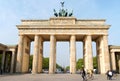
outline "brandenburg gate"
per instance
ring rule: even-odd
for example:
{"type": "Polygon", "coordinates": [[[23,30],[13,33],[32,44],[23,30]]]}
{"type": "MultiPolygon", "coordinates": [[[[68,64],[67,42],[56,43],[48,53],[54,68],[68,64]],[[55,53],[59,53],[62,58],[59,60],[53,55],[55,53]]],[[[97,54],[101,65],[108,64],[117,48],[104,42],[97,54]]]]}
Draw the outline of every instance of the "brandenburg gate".
{"type": "Polygon", "coordinates": [[[18,50],[17,61],[16,72],[28,72],[29,66],[29,65],[30,45],[33,40],[34,42],[34,49],[33,60],[32,73],[38,73],[42,72],[42,67],[43,49],[43,42],[46,41],[50,41],[50,47],[49,66],[49,72],[50,74],[55,73],[56,67],[56,45],[57,41],[69,41],[70,51],[70,73],[76,73],[76,41],[81,42],[83,42],[83,50],[84,68],[87,69],[93,69],[93,60],[92,43],[93,41],[96,42],[97,61],[98,63],[98,71],[101,73],[106,73],[106,71],[110,69],[110,64],[108,46],[108,30],[110,26],[105,24],[105,20],[103,19],[95,20],[94,18],[93,20],[77,19],[74,17],[52,17],[48,20],[22,20],[22,21],[21,25],[17,25],[17,27],[19,31],[19,39],[18,50]]]}
{"type": "Polygon", "coordinates": [[[64,6],[64,2],[61,2],[62,7],[59,11],[59,13],[58,14],[54,8],[54,13],[55,17],[51,17],[50,19],[46,20],[22,20],[22,21],[21,25],[17,25],[17,27],[19,31],[19,39],[18,48],[17,61],[16,72],[28,72],[29,66],[29,65],[30,45],[33,40],[34,42],[34,50],[33,59],[32,72],[33,74],[42,72],[42,67],[43,49],[43,42],[46,41],[50,41],[50,46],[49,65],[49,73],[51,74],[55,73],[56,69],[56,45],[57,41],[69,41],[70,51],[70,73],[72,74],[76,73],[76,41],[81,42],[83,42],[83,51],[84,67],[86,70],[93,69],[93,60],[92,43],[93,41],[96,42],[96,49],[97,55],[98,69],[99,73],[106,73],[109,69],[110,71],[110,63],[108,47],[108,30],[110,26],[106,24],[104,19],[91,19],[93,20],[78,19],[72,16],[73,13],[69,13],[63,8],[64,6]]]}

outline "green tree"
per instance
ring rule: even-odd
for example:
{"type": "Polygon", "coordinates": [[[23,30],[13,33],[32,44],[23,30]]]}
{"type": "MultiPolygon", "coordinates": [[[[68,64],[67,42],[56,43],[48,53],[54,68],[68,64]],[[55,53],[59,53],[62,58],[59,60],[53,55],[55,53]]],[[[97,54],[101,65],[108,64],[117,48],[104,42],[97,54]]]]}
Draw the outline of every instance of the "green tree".
{"type": "Polygon", "coordinates": [[[82,69],[84,64],[83,61],[83,59],[81,58],[79,59],[78,59],[76,67],[77,70],[82,69]]]}
{"type": "Polygon", "coordinates": [[[29,68],[33,69],[32,68],[32,67],[33,55],[30,55],[30,57],[29,68]]]}
{"type": "Polygon", "coordinates": [[[56,68],[59,69],[61,69],[63,72],[65,68],[57,64],[56,63],[56,68]]]}
{"type": "Polygon", "coordinates": [[[48,58],[43,58],[43,67],[41,68],[45,69],[49,69],[49,58],[47,57],[48,58]]]}
{"type": "Polygon", "coordinates": [[[98,68],[97,63],[97,57],[93,57],[93,65],[94,69],[97,69],[98,68]]]}
{"type": "MultiPolygon", "coordinates": [[[[45,69],[48,69],[49,67],[49,58],[43,58],[43,67],[41,68],[45,69]]],[[[30,55],[30,56],[29,68],[32,68],[33,59],[33,55],[30,55]]]]}
{"type": "MultiPolygon", "coordinates": [[[[43,58],[43,69],[49,69],[49,58],[47,57],[48,58],[43,58]]],[[[56,68],[63,69],[59,64],[56,64],[56,68]]]]}
{"type": "MultiPolygon", "coordinates": [[[[42,68],[45,69],[49,69],[49,58],[47,57],[45,58],[43,58],[43,62],[42,65],[43,63],[42,68]]],[[[32,63],[33,59],[33,55],[30,55],[30,56],[29,68],[33,69],[32,68],[32,65],[33,61],[32,63]]],[[[60,65],[56,63],[56,68],[58,68],[62,70],[64,69],[60,66],[60,65]]]]}
{"type": "MultiPolygon", "coordinates": [[[[79,59],[78,60],[76,66],[77,71],[78,69],[82,69],[84,64],[83,59],[81,58],[79,59]]],[[[93,57],[93,66],[96,70],[97,66],[97,57],[93,57]]]]}
{"type": "Polygon", "coordinates": [[[67,66],[66,69],[68,72],[70,70],[70,66],[67,66]]]}

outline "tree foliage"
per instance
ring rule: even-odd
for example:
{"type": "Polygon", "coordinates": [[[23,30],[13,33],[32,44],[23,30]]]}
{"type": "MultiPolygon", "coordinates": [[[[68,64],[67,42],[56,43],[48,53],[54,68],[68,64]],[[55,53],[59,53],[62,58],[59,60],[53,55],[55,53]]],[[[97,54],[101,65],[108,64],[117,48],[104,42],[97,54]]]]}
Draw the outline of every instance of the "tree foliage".
{"type": "Polygon", "coordinates": [[[70,66],[67,66],[66,69],[68,72],[70,68],[70,66]]]}
{"type": "MultiPolygon", "coordinates": [[[[82,58],[78,59],[76,66],[77,71],[78,70],[83,68],[84,62],[82,58]]],[[[97,66],[97,57],[93,57],[93,66],[96,70],[97,66]]]]}
{"type": "Polygon", "coordinates": [[[81,58],[79,59],[78,59],[76,67],[77,70],[82,69],[84,64],[83,61],[83,59],[81,58]]]}
{"type": "Polygon", "coordinates": [[[41,68],[45,69],[49,69],[49,58],[43,58],[43,66],[42,64],[43,67],[41,68]]]}
{"type": "MultiPolygon", "coordinates": [[[[49,69],[49,58],[47,57],[45,58],[43,58],[43,62],[42,65],[43,63],[42,68],[45,69],[49,69]]],[[[29,68],[32,68],[32,65],[33,61],[32,63],[33,59],[33,55],[30,55],[30,56],[29,68]]],[[[62,69],[62,67],[58,64],[56,64],[56,68],[58,68],[62,69]]]]}
{"type": "Polygon", "coordinates": [[[93,57],[93,65],[94,69],[97,69],[98,68],[97,63],[97,57],[93,57]]]}
{"type": "Polygon", "coordinates": [[[33,55],[30,55],[29,67],[30,68],[32,69],[32,67],[33,55]]]}

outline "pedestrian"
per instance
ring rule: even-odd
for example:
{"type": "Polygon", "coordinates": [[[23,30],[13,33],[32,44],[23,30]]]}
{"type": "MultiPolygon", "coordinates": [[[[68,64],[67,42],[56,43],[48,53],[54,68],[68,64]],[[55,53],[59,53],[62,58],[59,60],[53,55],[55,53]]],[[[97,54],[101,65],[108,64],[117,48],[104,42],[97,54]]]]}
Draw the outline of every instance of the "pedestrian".
{"type": "Polygon", "coordinates": [[[109,80],[112,80],[113,72],[110,70],[108,74],[109,76],[109,80]]]}
{"type": "Polygon", "coordinates": [[[113,72],[110,70],[108,70],[106,74],[107,74],[107,78],[108,80],[112,80],[113,72]]]}
{"type": "Polygon", "coordinates": [[[81,74],[81,75],[83,79],[83,81],[87,81],[86,74],[86,73],[83,67],[81,74]]]}
{"type": "Polygon", "coordinates": [[[109,69],[106,74],[107,76],[107,80],[109,80],[109,69]]]}
{"type": "Polygon", "coordinates": [[[90,74],[89,78],[93,80],[94,76],[93,78],[93,70],[91,68],[89,71],[89,76],[90,74]]]}

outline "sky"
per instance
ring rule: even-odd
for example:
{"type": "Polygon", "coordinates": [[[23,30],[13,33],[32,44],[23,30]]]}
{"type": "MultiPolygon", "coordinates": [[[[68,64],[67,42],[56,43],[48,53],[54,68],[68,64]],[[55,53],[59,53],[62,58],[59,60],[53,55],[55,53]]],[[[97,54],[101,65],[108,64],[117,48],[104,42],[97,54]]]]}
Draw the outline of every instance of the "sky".
{"type": "MultiPolygon", "coordinates": [[[[6,44],[9,45],[14,45],[18,44],[18,30],[16,26],[17,25],[21,24],[21,20],[24,19],[49,19],[49,18],[54,16],[53,13],[53,9],[59,10],[61,6],[60,3],[61,1],[65,1],[65,8],[69,10],[69,11],[73,10],[73,16],[77,18],[78,19],[106,19],[106,24],[111,25],[109,32],[108,41],[109,45],[115,45],[120,46],[120,36],[119,38],[120,32],[120,0],[0,0],[0,43],[6,44]]],[[[58,42],[57,45],[57,63],[61,64],[59,65],[65,66],[69,65],[69,42],[58,42]],[[64,46],[64,50],[63,48],[64,46]]],[[[77,59],[82,57],[82,44],[81,42],[77,42],[76,44],[77,50],[77,59]]],[[[45,42],[44,45],[44,55],[45,57],[49,57],[49,49],[50,45],[49,42],[45,42]]],[[[95,43],[93,43],[93,50],[95,50],[95,43]]],[[[32,49],[34,44],[32,44],[31,49],[32,49]]],[[[33,53],[33,51],[30,52],[33,53]]]]}

